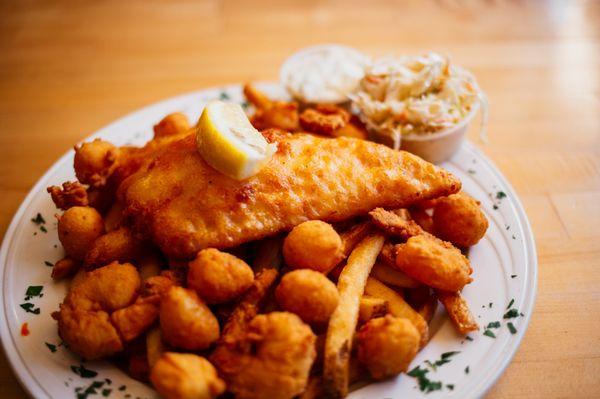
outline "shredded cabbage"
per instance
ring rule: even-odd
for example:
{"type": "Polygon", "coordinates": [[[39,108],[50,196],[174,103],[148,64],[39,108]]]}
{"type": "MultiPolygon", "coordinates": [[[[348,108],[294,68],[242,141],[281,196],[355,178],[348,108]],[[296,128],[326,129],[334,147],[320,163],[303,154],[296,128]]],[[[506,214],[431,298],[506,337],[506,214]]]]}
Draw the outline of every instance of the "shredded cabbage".
{"type": "Polygon", "coordinates": [[[467,71],[450,65],[449,59],[434,52],[421,56],[407,56],[392,58],[388,57],[376,60],[368,67],[357,91],[351,95],[353,106],[369,129],[392,136],[412,134],[425,134],[439,131],[457,124],[470,113],[477,102],[480,91],[474,77],[467,71]]]}

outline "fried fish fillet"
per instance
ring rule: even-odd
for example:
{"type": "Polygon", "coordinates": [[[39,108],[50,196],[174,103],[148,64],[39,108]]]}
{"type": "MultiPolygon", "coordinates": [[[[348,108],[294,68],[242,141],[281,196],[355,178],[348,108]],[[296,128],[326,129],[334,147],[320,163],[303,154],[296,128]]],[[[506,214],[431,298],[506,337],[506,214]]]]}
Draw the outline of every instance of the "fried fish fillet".
{"type": "Polygon", "coordinates": [[[376,207],[406,207],[417,201],[448,195],[460,191],[461,182],[450,173],[407,152],[397,151],[375,143],[351,138],[322,138],[307,134],[292,134],[271,130],[263,133],[268,141],[277,143],[278,150],[269,163],[256,175],[240,182],[221,174],[206,163],[196,149],[195,137],[191,134],[160,148],[147,164],[123,182],[119,190],[120,201],[126,205],[126,212],[138,230],[145,233],[170,257],[184,259],[193,257],[200,250],[208,247],[227,248],[285,231],[304,221],[315,219],[334,222],[365,214],[376,207]]]}

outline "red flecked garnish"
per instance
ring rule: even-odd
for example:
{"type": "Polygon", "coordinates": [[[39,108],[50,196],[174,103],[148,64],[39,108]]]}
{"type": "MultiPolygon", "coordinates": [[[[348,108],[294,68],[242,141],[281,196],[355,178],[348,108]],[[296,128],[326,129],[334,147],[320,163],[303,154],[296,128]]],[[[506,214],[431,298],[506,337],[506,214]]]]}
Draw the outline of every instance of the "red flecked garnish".
{"type": "Polygon", "coordinates": [[[24,322],[21,328],[21,335],[24,336],[28,336],[30,333],[27,322],[24,322]]]}

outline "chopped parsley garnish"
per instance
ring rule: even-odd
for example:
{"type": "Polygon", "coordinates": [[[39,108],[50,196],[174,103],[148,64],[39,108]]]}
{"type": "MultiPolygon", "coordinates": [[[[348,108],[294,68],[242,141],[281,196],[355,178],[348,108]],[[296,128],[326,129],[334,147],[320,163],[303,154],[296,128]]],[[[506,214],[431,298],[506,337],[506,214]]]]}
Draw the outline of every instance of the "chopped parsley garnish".
{"type": "Polygon", "coordinates": [[[464,371],[466,373],[464,374],[469,374],[470,369],[469,366],[467,366],[464,371]]]}
{"type": "Polygon", "coordinates": [[[25,301],[29,301],[30,300],[34,297],[40,297],[44,294],[42,294],[43,286],[29,286],[26,291],[25,296],[25,301]]]}
{"type": "Polygon", "coordinates": [[[518,275],[514,274],[510,276],[512,279],[516,278],[517,276],[518,275]]]}
{"type": "Polygon", "coordinates": [[[468,169],[467,173],[468,172],[470,174],[475,174],[476,172],[476,171],[472,169],[468,169]]]}
{"type": "Polygon", "coordinates": [[[509,230],[510,228],[510,227],[508,224],[506,227],[506,230],[509,230]]]}
{"type": "Polygon", "coordinates": [[[473,341],[473,338],[467,335],[465,338],[465,339],[469,341],[473,341]]]}
{"type": "Polygon", "coordinates": [[[496,194],[496,199],[502,199],[506,197],[507,197],[506,193],[505,193],[502,191],[498,191],[496,194]]]}
{"type": "Polygon", "coordinates": [[[54,265],[52,262],[48,261],[44,261],[44,263],[46,266],[53,267],[54,265]]]}
{"type": "Polygon", "coordinates": [[[516,236],[514,235],[512,235],[512,239],[515,240],[516,240],[516,236]]]}
{"type": "Polygon", "coordinates": [[[109,396],[112,391],[111,389],[103,389],[102,392],[102,396],[107,397],[109,396]]]}
{"type": "Polygon", "coordinates": [[[36,217],[31,219],[32,222],[37,225],[41,225],[47,223],[41,214],[42,213],[37,213],[36,217]]]}
{"type": "Polygon", "coordinates": [[[439,390],[443,387],[441,381],[432,381],[426,376],[429,370],[425,369],[421,369],[419,365],[413,369],[406,374],[412,377],[417,378],[419,386],[419,389],[423,392],[427,393],[439,390]]]}
{"type": "Polygon", "coordinates": [[[108,378],[105,378],[105,382],[109,385],[113,384],[112,383],[112,380],[108,378]]]}
{"type": "Polygon", "coordinates": [[[20,304],[20,307],[24,309],[26,312],[34,314],[40,314],[40,307],[36,308],[34,304],[32,303],[26,302],[28,303],[24,303],[20,304]]]}
{"type": "Polygon", "coordinates": [[[230,97],[226,92],[222,91],[219,96],[219,100],[226,101],[224,100],[229,100],[230,98],[230,97]]]}
{"type": "Polygon", "coordinates": [[[492,338],[496,338],[495,334],[490,330],[486,329],[483,334],[484,335],[485,335],[492,338]]]}
{"type": "Polygon", "coordinates": [[[126,386],[124,385],[121,386],[117,389],[120,391],[124,391],[126,388],[126,386]]]}
{"type": "Polygon", "coordinates": [[[519,313],[517,309],[510,309],[509,311],[504,314],[503,318],[506,319],[515,318],[519,316],[519,313]]]}
{"type": "Polygon", "coordinates": [[[454,390],[454,384],[446,384],[446,387],[450,390],[454,390]]]}
{"type": "Polygon", "coordinates": [[[57,349],[56,345],[45,342],[45,344],[52,353],[56,352],[57,350],[57,349]]]}
{"type": "Polygon", "coordinates": [[[98,394],[97,389],[101,389],[105,382],[101,381],[93,381],[89,386],[84,389],[83,387],[77,387],[75,390],[77,399],[85,399],[90,395],[94,395],[98,394]]]}
{"type": "Polygon", "coordinates": [[[47,230],[45,226],[41,225],[40,228],[41,231],[45,233],[47,233],[47,230]]]}
{"type": "Polygon", "coordinates": [[[513,324],[512,322],[508,322],[507,325],[508,328],[511,334],[514,334],[518,331],[517,330],[513,324]]]}
{"type": "Polygon", "coordinates": [[[494,211],[495,210],[499,209],[499,208],[495,203],[493,206],[494,211]]]}
{"type": "Polygon", "coordinates": [[[514,298],[512,299],[511,300],[506,308],[506,309],[510,309],[514,303],[515,302],[514,298]]]}
{"type": "Polygon", "coordinates": [[[491,301],[488,306],[490,307],[488,308],[492,308],[493,307],[493,303],[491,301]]]}
{"type": "Polygon", "coordinates": [[[499,321],[494,321],[496,322],[491,322],[487,325],[486,329],[496,328],[500,328],[501,325],[499,321]]]}
{"type": "Polygon", "coordinates": [[[78,365],[80,366],[71,365],[71,370],[76,374],[83,378],[93,378],[97,376],[98,374],[97,372],[86,368],[83,364],[78,365]]]}

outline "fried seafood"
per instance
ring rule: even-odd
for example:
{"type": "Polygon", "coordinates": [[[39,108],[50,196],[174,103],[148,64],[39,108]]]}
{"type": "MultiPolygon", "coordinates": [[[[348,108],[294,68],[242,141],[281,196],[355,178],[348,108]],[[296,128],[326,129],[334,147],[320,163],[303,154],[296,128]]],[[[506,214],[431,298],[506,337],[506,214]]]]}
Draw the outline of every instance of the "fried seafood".
{"type": "Polygon", "coordinates": [[[265,94],[261,92],[252,85],[246,84],[243,90],[245,95],[249,102],[253,104],[255,108],[255,112],[249,119],[256,129],[261,130],[269,128],[276,128],[288,131],[295,131],[299,130],[299,124],[298,105],[293,102],[275,101],[268,98],[265,94]]]}
{"type": "Polygon", "coordinates": [[[189,263],[187,278],[188,287],[195,290],[201,298],[209,304],[216,304],[229,302],[237,298],[241,295],[252,285],[254,278],[254,274],[251,268],[242,260],[228,253],[222,252],[212,248],[208,248],[200,251],[194,260],[189,263]]]}
{"type": "Polygon", "coordinates": [[[72,351],[87,359],[97,359],[112,355],[123,349],[123,343],[116,329],[110,321],[109,313],[127,306],[133,302],[137,296],[140,284],[140,280],[136,270],[132,265],[114,263],[90,272],[81,272],[76,283],[72,285],[70,290],[55,317],[58,322],[59,335],[69,346],[72,351]]]}
{"type": "Polygon", "coordinates": [[[237,399],[290,399],[303,392],[308,381],[309,372],[316,355],[315,346],[316,337],[308,326],[302,322],[298,316],[287,312],[273,312],[266,314],[258,315],[249,323],[247,331],[244,335],[235,345],[240,349],[230,361],[228,370],[219,369],[227,383],[227,389],[233,393],[237,399]]]}
{"type": "Polygon", "coordinates": [[[342,108],[335,105],[327,104],[320,104],[312,108],[307,108],[301,113],[299,118],[300,124],[305,131],[315,133],[326,135],[331,135],[336,131],[345,127],[350,122],[350,113],[342,108]]]}
{"type": "Polygon", "coordinates": [[[396,260],[397,267],[409,276],[424,284],[437,289],[454,292],[459,291],[467,284],[472,281],[471,275],[472,271],[469,260],[456,248],[449,243],[424,235],[417,235],[408,239],[406,243],[397,245],[396,250],[397,255],[396,260]]]}
{"type": "Polygon", "coordinates": [[[341,238],[331,225],[322,221],[314,220],[302,223],[293,228],[284,241],[283,248],[283,255],[287,266],[293,269],[311,269],[326,274],[342,260],[343,256],[343,244],[341,238]]]}
{"type": "Polygon", "coordinates": [[[104,265],[113,261],[117,261],[124,262],[133,260],[142,250],[142,242],[129,227],[122,227],[115,230],[111,231],[97,238],[86,253],[84,261],[86,268],[90,269],[104,265]]]}
{"type": "Polygon", "coordinates": [[[362,326],[358,333],[358,358],[367,368],[374,379],[381,379],[393,376],[406,371],[419,349],[420,335],[414,325],[409,320],[388,315],[387,316],[373,319],[362,326]]]}
{"type": "Polygon", "coordinates": [[[463,192],[448,196],[437,201],[433,215],[433,227],[436,234],[442,239],[450,242],[459,247],[463,248],[475,245],[484,235],[489,225],[488,221],[480,207],[480,203],[463,192]]]}
{"type": "Polygon", "coordinates": [[[168,115],[163,118],[158,124],[154,125],[153,129],[154,133],[154,139],[162,138],[175,135],[186,131],[190,128],[190,124],[188,118],[182,113],[177,112],[168,115]]]}
{"type": "Polygon", "coordinates": [[[102,217],[94,208],[88,207],[77,206],[70,208],[59,217],[57,226],[59,239],[68,256],[75,260],[83,260],[86,254],[93,245],[96,239],[104,233],[104,223],[102,217]]]}
{"type": "Polygon", "coordinates": [[[206,349],[219,338],[219,325],[215,316],[202,300],[198,297],[195,291],[176,286],[169,289],[162,298],[160,306],[160,320],[161,330],[165,341],[174,347],[193,351],[206,349]]]}
{"type": "Polygon", "coordinates": [[[51,275],[52,279],[57,280],[73,275],[81,267],[81,263],[70,258],[66,257],[56,262],[53,266],[51,275]]]}
{"type": "Polygon", "coordinates": [[[208,166],[198,153],[193,135],[187,135],[164,146],[148,165],[130,177],[120,186],[120,196],[126,206],[126,214],[132,219],[139,230],[146,233],[169,257],[190,259],[201,249],[209,247],[221,248],[230,247],[288,230],[306,220],[315,219],[335,222],[366,213],[377,206],[396,207],[407,206],[419,200],[450,194],[460,190],[460,182],[449,173],[413,155],[367,141],[347,138],[329,139],[303,134],[287,134],[270,131],[265,133],[269,141],[277,143],[279,150],[260,173],[243,181],[230,179],[208,166]]]}
{"type": "Polygon", "coordinates": [[[51,186],[47,188],[47,192],[50,193],[53,202],[58,209],[66,210],[75,206],[80,206],[84,207],[88,205],[89,201],[86,189],[80,182],[66,182],[62,184],[62,188],[58,186],[51,186]]]}
{"type": "Polygon", "coordinates": [[[121,309],[117,310],[110,315],[111,321],[124,341],[131,341],[140,336],[154,324],[158,317],[159,313],[159,309],[157,305],[154,301],[138,300],[133,304],[121,309]]]}
{"type": "Polygon", "coordinates": [[[316,271],[305,269],[299,269],[285,274],[275,292],[276,301],[282,309],[293,313],[297,315],[306,323],[316,326],[325,326],[338,304],[339,298],[339,294],[335,284],[322,274],[316,271]]]}
{"type": "Polygon", "coordinates": [[[75,147],[74,168],[76,176],[80,182],[95,187],[100,187],[105,185],[109,176],[112,174],[117,166],[117,160],[119,149],[110,143],[99,139],[94,140],[75,147]]]}
{"type": "Polygon", "coordinates": [[[225,391],[225,384],[219,377],[214,367],[204,358],[198,355],[166,352],[158,359],[152,368],[150,375],[150,380],[160,395],[167,399],[213,399],[217,397],[225,391]]]}

